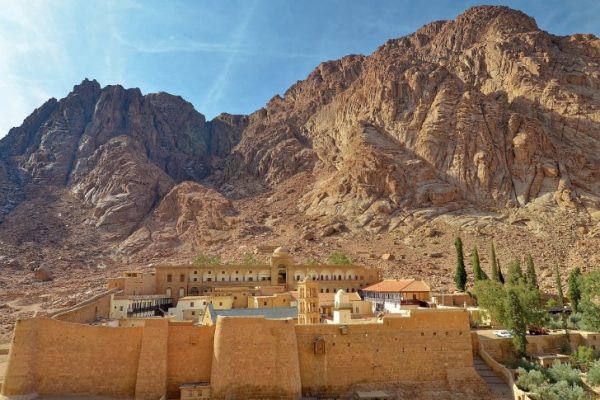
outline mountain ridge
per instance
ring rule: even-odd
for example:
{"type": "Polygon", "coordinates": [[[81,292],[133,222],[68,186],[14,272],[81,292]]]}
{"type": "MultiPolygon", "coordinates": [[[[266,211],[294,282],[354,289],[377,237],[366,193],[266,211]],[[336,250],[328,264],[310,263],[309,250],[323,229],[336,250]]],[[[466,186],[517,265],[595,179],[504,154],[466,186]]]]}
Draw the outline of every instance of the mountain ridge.
{"type": "MultiPolygon", "coordinates": [[[[555,36],[540,30],[532,17],[504,6],[472,7],[454,20],[433,22],[404,37],[389,40],[369,55],[352,55],[319,64],[314,71],[250,115],[222,114],[209,121],[183,98],[162,92],[143,95],[139,90],[85,80],[62,100],[49,99],[0,141],[0,241],[4,247],[0,263],[13,272],[0,275],[0,287],[16,288],[15,279],[26,282],[28,269],[45,263],[65,286],[88,271],[88,290],[95,290],[94,280],[120,268],[163,262],[189,262],[199,251],[237,258],[262,244],[288,244],[299,257],[323,260],[331,251],[345,251],[355,262],[383,267],[388,277],[421,276],[437,287],[451,286],[451,244],[455,235],[462,235],[466,248],[487,246],[495,239],[502,262],[531,252],[544,268],[554,263],[589,268],[600,261],[595,249],[600,242],[600,40],[592,35],[555,36]],[[382,262],[376,254],[396,252],[397,260],[382,262]]],[[[542,269],[540,281],[545,288],[553,286],[550,269],[542,269]]]]}

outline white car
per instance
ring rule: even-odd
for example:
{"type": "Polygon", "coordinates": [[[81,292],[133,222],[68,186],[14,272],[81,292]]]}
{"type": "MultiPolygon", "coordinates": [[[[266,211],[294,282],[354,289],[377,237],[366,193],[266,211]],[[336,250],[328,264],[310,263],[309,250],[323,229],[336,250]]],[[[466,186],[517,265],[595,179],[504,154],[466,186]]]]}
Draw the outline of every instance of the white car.
{"type": "Polygon", "coordinates": [[[500,331],[494,331],[494,334],[499,337],[506,338],[510,338],[513,336],[512,333],[506,330],[502,330],[500,331]]]}

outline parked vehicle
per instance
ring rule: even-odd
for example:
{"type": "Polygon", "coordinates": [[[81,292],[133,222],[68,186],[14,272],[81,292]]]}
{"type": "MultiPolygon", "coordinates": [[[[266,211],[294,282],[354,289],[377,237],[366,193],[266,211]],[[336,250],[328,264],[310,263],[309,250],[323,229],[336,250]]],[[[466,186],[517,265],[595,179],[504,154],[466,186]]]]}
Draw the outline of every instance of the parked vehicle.
{"type": "Polygon", "coordinates": [[[549,330],[546,328],[538,326],[530,326],[528,329],[530,335],[547,335],[549,334],[549,330]]]}
{"type": "Polygon", "coordinates": [[[513,336],[512,333],[506,330],[502,330],[500,331],[494,331],[494,334],[499,337],[506,338],[510,338],[513,336]]]}

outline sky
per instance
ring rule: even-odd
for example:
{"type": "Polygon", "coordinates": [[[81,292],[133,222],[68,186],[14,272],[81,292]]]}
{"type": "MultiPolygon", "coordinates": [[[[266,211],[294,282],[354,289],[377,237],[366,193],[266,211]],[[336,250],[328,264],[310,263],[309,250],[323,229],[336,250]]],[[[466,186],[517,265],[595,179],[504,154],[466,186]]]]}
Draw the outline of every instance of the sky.
{"type": "MultiPolygon", "coordinates": [[[[348,54],[370,54],[387,40],[410,34],[424,24],[435,20],[452,19],[469,7],[483,3],[463,0],[302,0],[216,0],[212,1],[104,0],[1,0],[0,5],[0,138],[12,127],[20,125],[25,117],[51,97],[63,98],[84,78],[97,79],[102,86],[119,83],[125,87],[138,87],[145,93],[163,91],[182,96],[210,119],[222,112],[247,115],[263,106],[276,94],[281,94],[296,81],[304,79],[320,62],[339,58],[348,54]]],[[[534,17],[541,28],[555,34],[592,33],[600,37],[600,2],[596,0],[532,0],[524,1],[487,2],[484,4],[503,4],[521,10],[534,17]]]]}

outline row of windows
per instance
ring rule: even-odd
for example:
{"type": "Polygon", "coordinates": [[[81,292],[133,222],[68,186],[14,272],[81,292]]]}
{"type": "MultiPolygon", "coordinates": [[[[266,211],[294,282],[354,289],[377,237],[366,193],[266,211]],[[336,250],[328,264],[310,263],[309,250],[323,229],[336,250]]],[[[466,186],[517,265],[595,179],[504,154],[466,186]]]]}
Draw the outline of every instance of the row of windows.
{"type": "MultiPolygon", "coordinates": [[[[313,281],[322,280],[330,280],[330,275],[312,275],[312,279],[313,281]]],[[[344,280],[343,276],[341,275],[331,275],[331,280],[344,280]]],[[[358,275],[354,275],[354,277],[349,275],[344,279],[347,280],[359,280],[359,276],[358,275]]],[[[296,275],[295,278],[296,281],[300,281],[303,279],[300,275],[296,275]]],[[[360,280],[364,280],[364,276],[360,276],[360,280]]]]}
{"type": "MultiPolygon", "coordinates": [[[[254,276],[247,277],[243,276],[242,278],[237,277],[229,279],[228,277],[221,277],[221,282],[232,281],[254,281],[254,276]]],[[[256,277],[256,281],[270,281],[272,277],[268,276],[264,276],[260,277],[256,277]]],[[[173,277],[170,273],[167,276],[167,282],[173,282],[173,277]]],[[[185,275],[181,274],[179,278],[179,282],[185,282],[185,275]]],[[[209,277],[205,277],[204,280],[206,282],[212,282],[213,278],[209,277]]],[[[197,282],[198,278],[194,277],[192,280],[193,282],[197,282]]],[[[219,278],[214,278],[214,282],[219,282],[219,278]]],[[[210,270],[209,273],[210,275],[210,270]]]]}
{"type": "MultiPolygon", "coordinates": [[[[320,280],[364,280],[364,276],[352,275],[347,275],[345,278],[342,274],[332,275],[324,274],[318,275],[314,274],[310,274],[313,281],[320,280]]],[[[263,280],[261,281],[271,280],[270,276],[263,276],[261,277],[257,277],[257,280],[263,280]]],[[[185,274],[179,274],[179,282],[186,282],[185,274]]],[[[167,278],[167,282],[173,282],[173,275],[168,273],[167,278]]],[[[304,279],[302,275],[297,275],[295,275],[295,281],[300,281],[304,279]]],[[[247,279],[249,281],[253,281],[253,277],[244,277],[244,276],[240,279],[243,281],[247,279]]],[[[204,280],[209,282],[212,281],[212,278],[208,277],[204,280]]],[[[213,273],[211,271],[207,271],[207,275],[211,275],[213,273]]],[[[222,277],[220,281],[226,281],[226,277],[222,277]]],[[[198,278],[194,277],[193,280],[194,282],[198,281],[198,278]]],[[[226,275],[226,271],[222,271],[221,274],[226,275]]],[[[240,278],[235,277],[235,281],[239,281],[240,278]]],[[[194,271],[194,275],[197,275],[197,271],[194,271]]],[[[239,271],[235,271],[235,275],[239,273],[239,271]]],[[[252,274],[252,270],[247,273],[252,274]]],[[[218,281],[217,278],[215,278],[215,281],[218,281]]],[[[267,273],[264,270],[263,273],[267,273]]]]}

